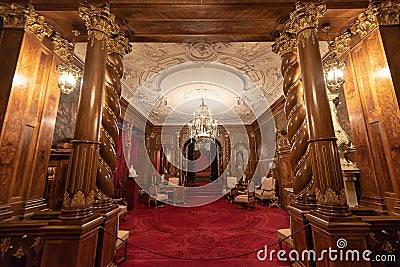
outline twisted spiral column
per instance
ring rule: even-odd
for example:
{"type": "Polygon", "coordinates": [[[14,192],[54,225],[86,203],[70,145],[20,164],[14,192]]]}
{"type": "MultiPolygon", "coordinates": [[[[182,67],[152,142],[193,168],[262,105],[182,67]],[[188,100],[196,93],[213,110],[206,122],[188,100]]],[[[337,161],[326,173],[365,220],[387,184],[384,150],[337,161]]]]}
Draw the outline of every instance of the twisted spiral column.
{"type": "Polygon", "coordinates": [[[96,182],[95,209],[104,209],[109,208],[112,204],[112,197],[114,194],[114,178],[116,167],[116,160],[117,156],[116,152],[119,135],[118,128],[118,121],[121,111],[119,100],[121,96],[121,79],[123,75],[123,66],[122,59],[124,55],[130,52],[130,48],[127,38],[120,34],[109,42],[109,53],[107,57],[105,80],[105,89],[103,98],[102,113],[102,121],[100,135],[100,152],[98,160],[98,166],[96,182]]]}
{"type": "Polygon", "coordinates": [[[273,51],[282,56],[281,72],[284,79],[283,86],[283,91],[286,99],[285,106],[285,111],[288,122],[287,131],[288,129],[288,137],[291,147],[291,165],[294,172],[293,185],[295,196],[295,205],[303,210],[310,210],[315,208],[316,203],[313,177],[312,172],[312,164],[310,154],[310,148],[308,144],[309,135],[306,117],[306,109],[303,98],[303,87],[301,79],[301,69],[297,57],[296,48],[296,40],[287,35],[282,33],[273,46],[273,51]]]}

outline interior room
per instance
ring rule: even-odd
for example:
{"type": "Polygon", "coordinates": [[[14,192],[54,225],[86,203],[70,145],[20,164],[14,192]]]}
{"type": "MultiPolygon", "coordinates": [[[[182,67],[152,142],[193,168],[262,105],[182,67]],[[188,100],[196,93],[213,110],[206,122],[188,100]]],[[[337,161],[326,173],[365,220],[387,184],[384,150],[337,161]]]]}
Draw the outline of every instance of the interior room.
{"type": "Polygon", "coordinates": [[[387,0],[325,1],[268,0],[246,1],[218,0],[151,0],[69,1],[0,1],[0,266],[277,266],[397,266],[400,259],[400,56],[400,2],[387,0]]]}

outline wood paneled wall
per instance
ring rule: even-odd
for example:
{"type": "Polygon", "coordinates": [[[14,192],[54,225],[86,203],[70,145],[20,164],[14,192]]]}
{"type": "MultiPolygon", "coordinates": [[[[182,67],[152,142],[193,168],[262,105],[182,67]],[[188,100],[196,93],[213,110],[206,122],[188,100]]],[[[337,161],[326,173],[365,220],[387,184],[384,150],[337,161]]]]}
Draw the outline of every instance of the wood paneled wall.
{"type": "Polygon", "coordinates": [[[6,71],[0,73],[2,98],[0,96],[2,103],[0,113],[1,122],[0,145],[0,191],[0,200],[1,212],[0,217],[10,217],[10,210],[15,215],[25,215],[46,206],[43,196],[46,180],[48,162],[60,92],[57,81],[56,65],[61,60],[56,56],[33,35],[22,30],[3,29],[0,50],[2,60],[1,65],[6,71]]]}
{"type": "Polygon", "coordinates": [[[394,210],[395,202],[399,199],[400,171],[400,114],[395,85],[399,86],[398,80],[399,62],[395,60],[399,58],[398,49],[400,45],[400,27],[386,27],[376,29],[369,34],[352,47],[342,58],[347,64],[345,75],[345,94],[348,107],[353,142],[356,148],[356,158],[360,171],[360,181],[362,197],[361,204],[372,207],[384,213],[388,210],[390,212],[394,210]]]}

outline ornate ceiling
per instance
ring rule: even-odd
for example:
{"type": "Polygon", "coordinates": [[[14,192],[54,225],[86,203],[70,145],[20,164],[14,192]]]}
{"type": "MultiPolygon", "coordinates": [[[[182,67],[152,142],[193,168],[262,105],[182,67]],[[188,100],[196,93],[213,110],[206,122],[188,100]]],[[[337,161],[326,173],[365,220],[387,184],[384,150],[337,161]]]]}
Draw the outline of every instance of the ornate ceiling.
{"type": "MultiPolygon", "coordinates": [[[[192,116],[200,102],[200,98],[204,98],[212,113],[214,118],[223,124],[250,124],[283,94],[280,68],[281,58],[271,51],[271,42],[237,42],[229,43],[132,43],[133,51],[124,57],[123,97],[126,99],[155,125],[166,124],[185,124],[192,116]]],[[[77,44],[76,53],[83,60],[86,48],[86,44],[77,44]]],[[[324,54],[327,49],[325,43],[321,41],[321,50],[324,54]]]]}

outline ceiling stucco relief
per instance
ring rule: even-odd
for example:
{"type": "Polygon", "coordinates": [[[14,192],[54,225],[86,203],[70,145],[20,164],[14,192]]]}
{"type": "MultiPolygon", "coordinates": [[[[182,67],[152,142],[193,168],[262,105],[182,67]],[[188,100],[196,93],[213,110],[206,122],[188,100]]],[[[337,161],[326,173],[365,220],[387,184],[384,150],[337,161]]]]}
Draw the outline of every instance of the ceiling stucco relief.
{"type": "MultiPolygon", "coordinates": [[[[272,52],[270,42],[249,42],[245,43],[132,43],[133,51],[124,57],[123,97],[134,104],[136,108],[155,125],[162,124],[168,119],[168,125],[188,120],[199,103],[191,101],[202,97],[213,106],[212,112],[216,119],[224,123],[251,123],[275,101],[282,95],[282,80],[280,72],[281,58],[272,52]],[[192,83],[181,77],[194,75],[189,71],[198,69],[192,83]],[[230,109],[219,108],[213,101],[221,102],[230,109]],[[236,80],[231,82],[223,81],[217,81],[219,76],[229,80],[236,80]],[[237,105],[238,96],[244,101],[244,105],[237,105]],[[189,106],[193,109],[189,114],[187,110],[189,106]],[[163,101],[165,95],[168,101],[163,101]],[[215,72],[206,72],[211,69],[215,72]],[[218,77],[205,77],[214,75],[218,77]],[[237,121],[239,116],[241,122],[237,121]]],[[[76,53],[83,61],[86,48],[86,44],[77,44],[76,53]]]]}

